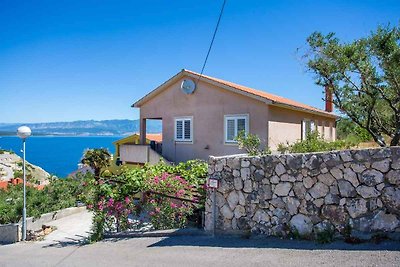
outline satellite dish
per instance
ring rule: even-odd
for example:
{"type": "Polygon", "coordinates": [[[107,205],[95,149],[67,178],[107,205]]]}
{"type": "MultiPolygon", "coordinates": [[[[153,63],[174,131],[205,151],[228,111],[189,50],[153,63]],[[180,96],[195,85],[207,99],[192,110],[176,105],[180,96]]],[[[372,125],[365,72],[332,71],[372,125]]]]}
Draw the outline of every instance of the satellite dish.
{"type": "Polygon", "coordinates": [[[184,79],[182,82],[181,87],[181,91],[185,94],[191,94],[195,91],[196,87],[196,85],[193,80],[189,79],[184,79]]]}

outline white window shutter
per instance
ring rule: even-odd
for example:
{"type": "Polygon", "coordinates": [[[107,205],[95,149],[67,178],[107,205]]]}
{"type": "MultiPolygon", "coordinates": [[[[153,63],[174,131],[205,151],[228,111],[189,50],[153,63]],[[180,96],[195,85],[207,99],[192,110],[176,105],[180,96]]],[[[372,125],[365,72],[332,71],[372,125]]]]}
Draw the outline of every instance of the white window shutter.
{"type": "Polygon", "coordinates": [[[310,132],[314,132],[316,129],[316,127],[314,126],[316,126],[314,121],[310,121],[310,132]]]}
{"type": "Polygon", "coordinates": [[[306,134],[307,136],[306,129],[306,121],[304,120],[302,120],[301,129],[301,139],[304,140],[306,139],[306,134]]]}

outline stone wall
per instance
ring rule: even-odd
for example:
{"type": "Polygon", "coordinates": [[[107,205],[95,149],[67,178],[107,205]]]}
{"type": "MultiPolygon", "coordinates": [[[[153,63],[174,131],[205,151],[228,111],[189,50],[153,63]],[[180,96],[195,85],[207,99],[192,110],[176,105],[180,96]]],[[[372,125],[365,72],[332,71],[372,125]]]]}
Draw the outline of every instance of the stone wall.
{"type": "MultiPolygon", "coordinates": [[[[216,192],[216,218],[215,229],[219,232],[251,231],[257,234],[275,235],[284,236],[295,229],[302,235],[311,236],[317,232],[329,228],[342,232],[350,225],[353,233],[372,235],[372,233],[381,231],[400,234],[400,147],[385,148],[304,154],[272,155],[261,157],[250,157],[243,155],[209,158],[209,178],[219,179],[219,186],[216,192]]],[[[205,230],[213,230],[213,216],[212,189],[207,191],[205,230]]]]}

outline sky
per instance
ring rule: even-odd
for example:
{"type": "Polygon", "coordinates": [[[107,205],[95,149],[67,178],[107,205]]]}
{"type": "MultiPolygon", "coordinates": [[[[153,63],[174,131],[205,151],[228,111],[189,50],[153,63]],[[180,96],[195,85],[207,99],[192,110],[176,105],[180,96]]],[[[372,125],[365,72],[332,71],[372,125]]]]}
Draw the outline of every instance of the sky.
{"type": "MultiPolygon", "coordinates": [[[[0,0],[0,122],[48,122],[59,121],[121,119],[138,119],[138,111],[130,107],[133,103],[184,68],[200,73],[222,4],[222,0],[182,1],[99,1],[62,1],[32,1],[0,0]]],[[[314,84],[313,75],[306,70],[306,65],[301,53],[307,48],[306,39],[312,32],[317,31],[324,33],[335,32],[337,37],[344,41],[350,41],[366,36],[379,25],[400,25],[400,1],[360,1],[306,1],[228,0],[204,74],[283,96],[320,108],[324,108],[322,89],[314,84]]]]}

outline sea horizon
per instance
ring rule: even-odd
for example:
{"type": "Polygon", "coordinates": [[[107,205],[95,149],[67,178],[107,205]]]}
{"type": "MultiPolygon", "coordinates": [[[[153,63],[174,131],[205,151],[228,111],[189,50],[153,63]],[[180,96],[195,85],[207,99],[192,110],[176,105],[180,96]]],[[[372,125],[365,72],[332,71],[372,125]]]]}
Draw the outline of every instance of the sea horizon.
{"type": "MultiPolygon", "coordinates": [[[[26,160],[32,164],[39,166],[51,174],[61,178],[65,178],[71,173],[78,169],[78,165],[86,149],[95,148],[107,148],[111,154],[115,154],[115,149],[113,142],[124,136],[67,136],[49,135],[41,136],[31,136],[26,141],[26,160]]],[[[11,150],[21,157],[22,141],[18,136],[0,136],[0,149],[11,150]]]]}

